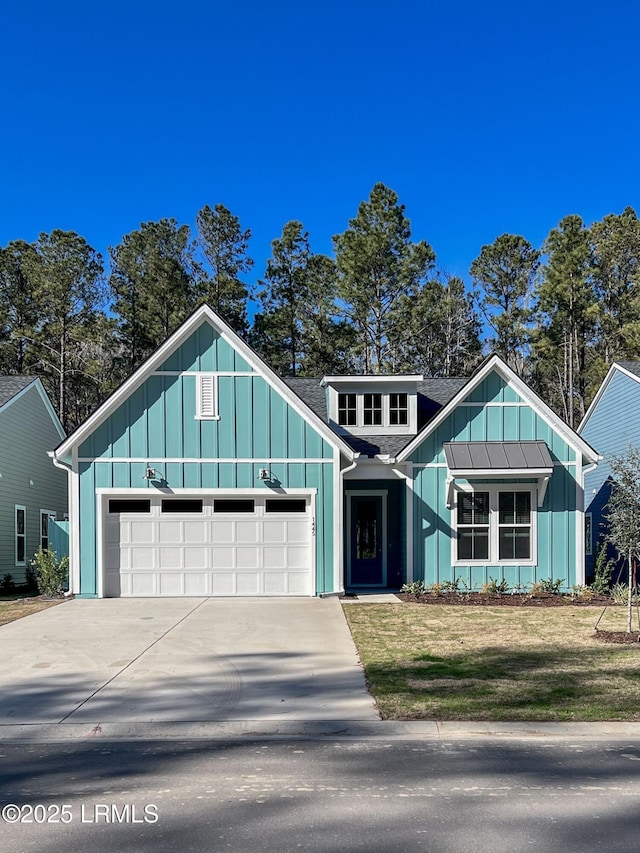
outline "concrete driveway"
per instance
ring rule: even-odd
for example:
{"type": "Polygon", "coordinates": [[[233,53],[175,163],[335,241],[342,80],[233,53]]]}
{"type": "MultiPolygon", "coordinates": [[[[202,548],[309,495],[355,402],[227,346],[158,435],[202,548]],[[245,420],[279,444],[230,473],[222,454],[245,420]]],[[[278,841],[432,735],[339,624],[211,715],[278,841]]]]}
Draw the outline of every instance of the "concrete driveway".
{"type": "Polygon", "coordinates": [[[380,719],[365,685],[356,651],[338,601],[334,599],[116,599],[71,601],[0,627],[0,726],[28,724],[82,724],[98,727],[105,723],[137,723],[259,720],[375,720],[380,719]]]}

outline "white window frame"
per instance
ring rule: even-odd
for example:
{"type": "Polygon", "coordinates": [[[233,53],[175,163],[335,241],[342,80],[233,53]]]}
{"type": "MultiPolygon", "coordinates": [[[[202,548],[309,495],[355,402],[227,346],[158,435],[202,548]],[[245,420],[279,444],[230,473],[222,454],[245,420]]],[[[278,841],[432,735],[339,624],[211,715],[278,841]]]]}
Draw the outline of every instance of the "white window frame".
{"type": "Polygon", "coordinates": [[[217,374],[211,373],[199,373],[196,377],[196,409],[195,420],[216,420],[220,419],[218,411],[218,378],[217,374]],[[210,384],[210,389],[211,405],[204,409],[204,401],[209,395],[204,393],[205,389],[204,384],[210,384]]]}
{"type": "Polygon", "coordinates": [[[537,565],[537,489],[535,485],[518,483],[510,484],[506,483],[494,484],[485,483],[474,486],[468,484],[458,486],[455,491],[455,499],[451,511],[452,527],[452,565],[459,566],[532,566],[537,565]],[[457,532],[458,494],[481,492],[489,493],[489,554],[488,559],[476,560],[458,559],[458,539],[457,532]],[[499,496],[500,492],[528,492],[530,496],[530,525],[499,525],[499,496]],[[515,526],[530,527],[531,551],[529,559],[499,559],[499,534],[500,528],[506,526],[511,527],[515,526]]]}
{"type": "Polygon", "coordinates": [[[370,384],[369,386],[329,388],[329,412],[330,418],[339,434],[369,435],[382,433],[389,434],[411,434],[417,432],[417,394],[406,386],[396,385],[388,387],[370,384]],[[364,399],[366,394],[377,394],[381,395],[382,413],[382,424],[364,424],[364,399]],[[390,424],[390,395],[392,394],[407,394],[406,424],[390,424]],[[340,424],[339,395],[356,396],[356,424],[340,424]]]}
{"type": "Polygon", "coordinates": [[[593,553],[593,528],[592,513],[585,513],[585,554],[590,557],[593,553]]]}
{"type": "MultiPolygon", "coordinates": [[[[48,519],[52,518],[54,521],[56,518],[56,512],[51,510],[47,510],[41,509],[39,515],[40,520],[39,535],[39,539],[40,547],[42,548],[43,535],[42,534],[42,522],[44,515],[48,519]]],[[[47,532],[47,549],[49,546],[49,537],[47,532]]]]}
{"type": "Polygon", "coordinates": [[[27,548],[27,511],[25,505],[14,505],[14,546],[15,566],[26,566],[27,562],[26,556],[27,548]],[[18,544],[19,538],[22,538],[24,543],[24,559],[21,561],[18,560],[18,544]],[[18,511],[23,511],[23,528],[24,532],[21,534],[18,533],[18,511]]]}

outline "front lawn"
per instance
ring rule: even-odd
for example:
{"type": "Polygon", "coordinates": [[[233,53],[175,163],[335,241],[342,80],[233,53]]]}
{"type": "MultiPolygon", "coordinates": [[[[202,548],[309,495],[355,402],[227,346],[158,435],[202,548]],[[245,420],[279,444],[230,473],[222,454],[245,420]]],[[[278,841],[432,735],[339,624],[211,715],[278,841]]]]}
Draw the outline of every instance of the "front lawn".
{"type": "MultiPolygon", "coordinates": [[[[384,719],[425,720],[561,721],[640,720],[640,644],[614,645],[597,641],[593,629],[603,607],[559,608],[533,607],[459,607],[411,604],[357,604],[344,602],[343,607],[362,661],[370,690],[384,719]]],[[[598,627],[605,631],[625,630],[626,608],[611,607],[598,627]]]]}
{"type": "Polygon", "coordinates": [[[0,625],[3,625],[60,603],[60,601],[43,601],[36,597],[30,598],[15,598],[8,597],[4,598],[0,598],[0,625]]]}

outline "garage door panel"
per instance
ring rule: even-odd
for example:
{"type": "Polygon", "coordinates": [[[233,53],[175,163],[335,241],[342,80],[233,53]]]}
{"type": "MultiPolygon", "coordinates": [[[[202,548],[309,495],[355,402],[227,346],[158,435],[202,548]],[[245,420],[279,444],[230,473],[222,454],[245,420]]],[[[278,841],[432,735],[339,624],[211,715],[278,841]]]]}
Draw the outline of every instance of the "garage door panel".
{"type": "Polygon", "coordinates": [[[237,546],[235,550],[236,558],[236,568],[241,569],[256,569],[260,567],[260,559],[262,548],[251,546],[237,546]]]}
{"type": "Polygon", "coordinates": [[[158,537],[160,542],[169,544],[173,543],[180,544],[184,541],[184,533],[183,526],[180,522],[170,521],[163,519],[158,528],[159,535],[158,537]]]}
{"type": "Polygon", "coordinates": [[[155,574],[150,573],[146,574],[142,573],[133,572],[129,575],[130,585],[130,590],[129,594],[133,596],[140,596],[153,595],[157,594],[156,591],[154,582],[155,578],[155,574]]]}
{"type": "Polygon", "coordinates": [[[204,544],[208,542],[210,538],[210,533],[209,522],[203,518],[197,521],[190,520],[183,522],[184,537],[184,541],[188,543],[200,543],[204,544]]]}
{"type": "Polygon", "coordinates": [[[212,567],[215,569],[231,569],[235,568],[234,557],[234,550],[229,547],[216,547],[215,544],[212,548],[211,553],[212,567]]]}
{"type": "Polygon", "coordinates": [[[195,573],[185,572],[183,576],[184,578],[184,594],[186,595],[201,596],[210,594],[209,584],[208,586],[209,575],[204,573],[195,573]]]}
{"type": "Polygon", "coordinates": [[[174,573],[169,572],[158,575],[158,586],[159,584],[158,594],[168,596],[178,596],[184,594],[183,581],[183,575],[180,573],[174,573]]]}
{"type": "Polygon", "coordinates": [[[238,572],[236,576],[236,594],[241,595],[256,595],[260,594],[259,574],[256,572],[238,572]]]}
{"type": "Polygon", "coordinates": [[[260,541],[261,527],[260,521],[242,521],[236,522],[236,530],[235,541],[238,543],[257,543],[260,541]]]}
{"type": "Polygon", "coordinates": [[[204,569],[208,568],[208,551],[202,548],[186,547],[183,549],[184,569],[204,569]]]}
{"type": "MultiPolygon", "coordinates": [[[[111,596],[249,595],[308,595],[313,594],[310,514],[297,511],[277,512],[277,499],[256,498],[251,500],[251,514],[242,509],[235,518],[229,512],[215,514],[214,497],[199,498],[202,514],[162,512],[162,497],[152,497],[146,512],[107,512],[103,528],[105,532],[104,561],[105,573],[104,594],[111,596]]],[[[229,495],[228,505],[239,499],[229,495]]]]}

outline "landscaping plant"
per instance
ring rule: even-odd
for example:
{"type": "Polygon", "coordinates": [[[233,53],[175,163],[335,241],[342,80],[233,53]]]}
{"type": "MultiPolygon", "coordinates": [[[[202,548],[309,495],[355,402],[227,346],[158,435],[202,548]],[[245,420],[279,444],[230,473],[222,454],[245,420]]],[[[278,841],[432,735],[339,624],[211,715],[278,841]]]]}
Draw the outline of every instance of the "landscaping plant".
{"type": "Polygon", "coordinates": [[[64,556],[61,560],[58,560],[56,552],[49,548],[45,550],[40,548],[33,557],[32,565],[36,573],[36,580],[39,593],[49,597],[62,595],[68,579],[68,557],[64,556]]]}

